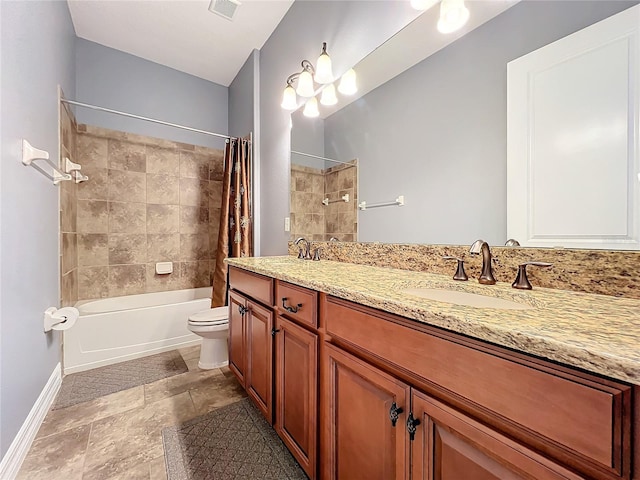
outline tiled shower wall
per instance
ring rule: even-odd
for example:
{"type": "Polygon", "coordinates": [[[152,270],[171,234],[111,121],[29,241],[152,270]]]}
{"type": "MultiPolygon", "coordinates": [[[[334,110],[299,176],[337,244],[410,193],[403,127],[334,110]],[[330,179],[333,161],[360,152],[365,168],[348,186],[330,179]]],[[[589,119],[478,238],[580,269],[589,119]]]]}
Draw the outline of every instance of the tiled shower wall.
{"type": "Polygon", "coordinates": [[[342,241],[355,241],[357,237],[357,167],[350,165],[340,165],[323,170],[301,165],[291,164],[291,202],[290,209],[291,231],[291,238],[305,237],[309,240],[320,241],[328,241],[332,236],[342,241]],[[345,202],[341,200],[344,194],[349,194],[349,201],[345,202]],[[322,200],[326,198],[330,199],[328,205],[323,205],[322,200]]]}
{"type": "MultiPolygon", "coordinates": [[[[60,243],[60,272],[61,276],[60,303],[62,307],[73,305],[78,299],[77,241],[77,185],[72,181],[62,181],[60,185],[60,230],[61,234],[60,243]]],[[[66,104],[60,103],[60,165],[64,165],[64,159],[67,158],[76,163],[76,124],[75,117],[66,104]]]]}
{"type": "Polygon", "coordinates": [[[78,300],[210,286],[215,260],[219,225],[223,168],[223,151],[84,125],[78,125],[76,162],[81,164],[83,173],[89,176],[89,181],[77,185],[77,256],[78,300]],[[173,274],[161,275],[155,274],[155,262],[173,261],[173,274]]]}

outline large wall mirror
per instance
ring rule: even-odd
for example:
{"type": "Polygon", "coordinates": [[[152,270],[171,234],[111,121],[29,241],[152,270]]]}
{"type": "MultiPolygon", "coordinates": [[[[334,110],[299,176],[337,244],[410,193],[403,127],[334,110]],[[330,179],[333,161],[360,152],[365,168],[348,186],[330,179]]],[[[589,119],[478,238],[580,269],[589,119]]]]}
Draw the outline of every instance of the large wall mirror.
{"type": "MultiPolygon", "coordinates": [[[[425,41],[443,42],[436,37],[437,5],[423,14],[354,67],[361,82],[367,71],[386,70],[389,78],[349,104],[342,100],[330,111],[321,111],[321,118],[309,119],[296,112],[292,116],[292,150],[349,163],[357,159],[353,206],[355,232],[333,236],[342,241],[465,245],[481,237],[493,245],[503,245],[508,238],[507,217],[507,65],[514,60],[637,4],[630,1],[546,1],[524,0],[519,2],[467,2],[471,15],[484,15],[483,19],[454,41],[448,39],[409,66],[397,67],[395,59],[404,51],[410,56],[415,54],[416,32],[421,33],[425,41]],[[362,200],[368,204],[389,203],[386,207],[361,210],[356,207],[362,200]],[[394,200],[404,196],[404,205],[396,206],[394,200]],[[413,28],[413,35],[402,35],[413,28]]],[[[636,156],[628,177],[639,181],[637,112],[630,107],[628,135],[629,153],[636,156]]],[[[293,186],[294,171],[311,158],[292,153],[291,158],[293,186]]],[[[638,49],[636,44],[630,51],[636,70],[638,49]]],[[[326,230],[309,238],[329,239],[326,230]]],[[[323,160],[313,168],[328,169],[329,165],[323,160]]],[[[550,246],[577,246],[559,242],[550,246]]],[[[602,211],[597,215],[605,216],[613,213],[602,211]]],[[[562,185],[562,180],[549,183],[562,185]]]]}

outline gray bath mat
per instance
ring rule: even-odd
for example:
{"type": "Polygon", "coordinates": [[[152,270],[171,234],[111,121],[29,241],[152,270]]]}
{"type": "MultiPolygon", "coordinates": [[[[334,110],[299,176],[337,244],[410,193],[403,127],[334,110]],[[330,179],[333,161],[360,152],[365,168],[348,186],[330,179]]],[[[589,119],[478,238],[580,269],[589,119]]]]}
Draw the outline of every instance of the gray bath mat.
{"type": "Polygon", "coordinates": [[[187,372],[188,368],[179,352],[175,350],[123,362],[65,376],[53,410],[63,408],[91,400],[103,396],[144,384],[151,383],[160,379],[187,372]]]}
{"type": "Polygon", "coordinates": [[[253,405],[248,398],[221,408],[177,426],[167,427],[162,431],[168,480],[229,480],[266,479],[281,480],[294,479],[307,480],[305,474],[274,431],[261,414],[253,405]]]}

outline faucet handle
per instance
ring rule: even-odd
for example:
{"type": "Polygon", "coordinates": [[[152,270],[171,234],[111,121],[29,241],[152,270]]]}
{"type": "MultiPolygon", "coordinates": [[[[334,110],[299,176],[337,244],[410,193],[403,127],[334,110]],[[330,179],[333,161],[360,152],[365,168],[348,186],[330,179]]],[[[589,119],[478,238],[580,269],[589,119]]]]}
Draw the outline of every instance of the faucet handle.
{"type": "Polygon", "coordinates": [[[520,264],[518,268],[518,272],[515,280],[512,284],[512,288],[520,289],[531,290],[532,286],[528,279],[526,271],[526,267],[529,265],[535,266],[543,268],[550,267],[554,264],[550,263],[544,262],[538,262],[535,261],[531,262],[527,262],[520,264]]]}
{"type": "Polygon", "coordinates": [[[318,261],[321,259],[320,254],[323,248],[319,247],[315,249],[313,256],[313,261],[318,261]]]}
{"type": "Polygon", "coordinates": [[[305,253],[303,247],[299,247],[298,257],[296,258],[301,259],[305,259],[305,253]]]}
{"type": "Polygon", "coordinates": [[[468,277],[464,269],[464,260],[458,257],[452,256],[443,256],[442,259],[445,260],[457,260],[457,269],[453,277],[454,280],[463,281],[467,281],[468,277]]]}

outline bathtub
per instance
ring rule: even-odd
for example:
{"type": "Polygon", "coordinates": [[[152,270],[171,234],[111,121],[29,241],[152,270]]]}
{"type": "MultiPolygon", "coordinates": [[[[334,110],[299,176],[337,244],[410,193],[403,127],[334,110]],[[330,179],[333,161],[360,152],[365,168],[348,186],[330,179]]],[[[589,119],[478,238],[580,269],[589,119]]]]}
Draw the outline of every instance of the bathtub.
{"type": "Polygon", "coordinates": [[[202,338],[188,331],[187,322],[189,315],[210,308],[212,287],[152,293],[78,302],[75,306],[81,314],[74,326],[64,332],[63,341],[64,374],[68,374],[183,347],[199,344],[202,338]]]}

